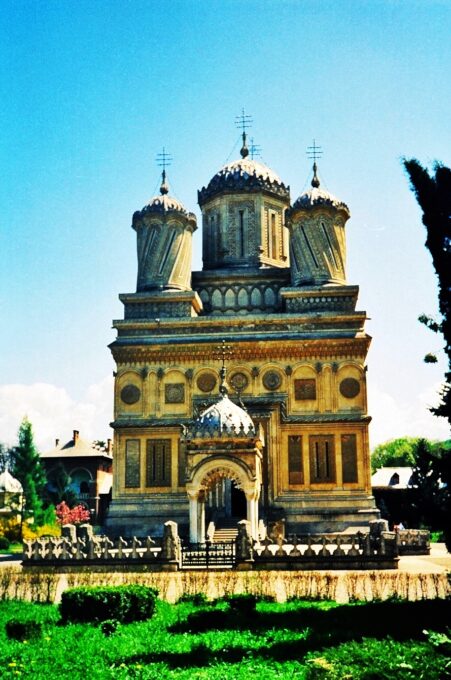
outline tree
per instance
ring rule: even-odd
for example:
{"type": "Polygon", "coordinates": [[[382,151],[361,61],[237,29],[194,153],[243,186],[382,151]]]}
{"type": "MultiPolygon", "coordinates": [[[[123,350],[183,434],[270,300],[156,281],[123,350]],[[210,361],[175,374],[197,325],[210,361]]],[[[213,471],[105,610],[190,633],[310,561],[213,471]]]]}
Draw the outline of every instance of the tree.
{"type": "MultiPolygon", "coordinates": [[[[451,169],[436,162],[434,166],[434,172],[433,176],[415,159],[404,159],[403,163],[409,177],[412,190],[423,213],[422,221],[426,228],[427,236],[425,244],[431,253],[433,264],[438,280],[438,293],[439,309],[442,319],[438,322],[424,314],[419,317],[420,321],[433,331],[443,334],[448,364],[443,387],[440,394],[441,400],[437,406],[430,409],[434,415],[446,417],[451,423],[451,270],[451,169]]],[[[426,363],[436,362],[435,354],[428,353],[425,358],[426,363]]]]}
{"type": "Polygon", "coordinates": [[[71,478],[67,473],[63,464],[60,460],[57,464],[47,475],[48,481],[46,489],[46,495],[52,504],[57,506],[63,501],[72,507],[78,502],[78,497],[74,490],[71,487],[71,478]]]}
{"type": "Polygon", "coordinates": [[[12,449],[12,475],[21,482],[23,489],[23,504],[22,519],[33,518],[33,523],[38,524],[42,517],[43,508],[42,497],[46,481],[45,473],[40,460],[39,454],[34,443],[32,425],[25,416],[20,426],[18,433],[18,445],[12,449]]]}
{"type": "Polygon", "coordinates": [[[374,450],[371,456],[371,465],[373,474],[378,469],[382,467],[410,467],[414,465],[415,461],[414,449],[419,438],[408,437],[404,437],[388,441],[377,446],[374,450]]]}
{"type": "Polygon", "coordinates": [[[9,449],[2,443],[0,443],[0,474],[6,471],[9,471],[11,466],[11,449],[9,449]]]}

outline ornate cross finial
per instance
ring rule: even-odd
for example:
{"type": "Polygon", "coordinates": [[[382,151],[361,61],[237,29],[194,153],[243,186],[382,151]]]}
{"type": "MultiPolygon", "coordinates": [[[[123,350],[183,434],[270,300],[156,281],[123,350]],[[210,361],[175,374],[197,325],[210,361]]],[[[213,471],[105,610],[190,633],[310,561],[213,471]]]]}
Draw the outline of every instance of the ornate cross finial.
{"type": "Polygon", "coordinates": [[[249,153],[246,143],[246,129],[251,127],[253,121],[251,115],[246,115],[243,106],[242,110],[241,115],[235,118],[235,126],[242,129],[242,139],[243,143],[242,147],[240,151],[242,158],[246,158],[249,153]]]}
{"type": "Polygon", "coordinates": [[[314,160],[313,167],[313,177],[311,183],[313,187],[317,188],[321,185],[317,174],[317,165],[316,160],[322,156],[323,152],[321,146],[317,146],[314,138],[312,146],[307,147],[307,152],[308,158],[314,160]]]}
{"type": "Polygon", "coordinates": [[[251,144],[250,145],[250,152],[252,161],[256,155],[257,157],[261,157],[261,146],[259,145],[255,145],[254,143],[254,139],[253,136],[250,140],[251,144]]]}
{"type": "Polygon", "coordinates": [[[227,344],[223,338],[221,345],[217,346],[216,351],[214,358],[222,361],[222,366],[220,370],[221,383],[219,389],[220,393],[223,395],[228,395],[228,386],[226,380],[226,372],[227,372],[225,364],[227,359],[229,359],[232,355],[232,346],[227,344]]]}
{"type": "Polygon", "coordinates": [[[172,160],[172,156],[165,152],[165,147],[163,146],[162,152],[156,155],[156,161],[158,166],[163,168],[162,173],[162,182],[160,188],[160,193],[163,195],[168,193],[169,189],[168,183],[166,181],[166,167],[170,167],[172,160]]]}

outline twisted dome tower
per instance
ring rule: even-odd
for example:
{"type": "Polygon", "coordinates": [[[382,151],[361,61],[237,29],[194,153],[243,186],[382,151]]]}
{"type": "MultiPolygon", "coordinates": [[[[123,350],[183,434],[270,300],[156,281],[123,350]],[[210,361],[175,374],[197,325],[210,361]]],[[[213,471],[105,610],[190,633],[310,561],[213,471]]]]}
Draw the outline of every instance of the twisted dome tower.
{"type": "Polygon", "coordinates": [[[137,233],[138,270],[137,287],[137,292],[152,290],[191,290],[192,235],[197,227],[195,215],[187,211],[179,201],[169,195],[169,188],[166,179],[166,172],[163,168],[160,195],[153,197],[147,205],[140,211],[134,212],[132,226],[137,233]]]}
{"type": "Polygon", "coordinates": [[[350,215],[347,205],[320,187],[320,183],[317,173],[317,165],[315,160],[313,167],[313,176],[310,189],[299,196],[287,214],[287,225],[290,231],[291,281],[293,286],[305,285],[346,284],[345,262],[346,256],[345,225],[350,215]]]}

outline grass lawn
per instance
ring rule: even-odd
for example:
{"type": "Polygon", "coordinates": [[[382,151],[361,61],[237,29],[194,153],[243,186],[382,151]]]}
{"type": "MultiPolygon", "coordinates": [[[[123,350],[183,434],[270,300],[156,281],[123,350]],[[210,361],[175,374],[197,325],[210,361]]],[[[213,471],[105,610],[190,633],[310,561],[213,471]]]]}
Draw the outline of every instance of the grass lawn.
{"type": "Polygon", "coordinates": [[[331,602],[310,602],[296,601],[286,604],[258,603],[256,611],[248,614],[231,611],[227,604],[196,606],[190,603],[174,605],[159,601],[153,618],[145,622],[119,625],[113,635],[105,636],[100,627],[86,624],[60,625],[57,606],[8,601],[0,602],[0,678],[63,679],[136,678],[162,680],[173,677],[182,680],[206,679],[271,680],[278,678],[355,680],[404,679],[444,680],[451,677],[450,642],[446,632],[451,620],[451,600],[415,601],[341,605],[331,602]],[[7,639],[5,623],[10,619],[33,620],[43,622],[42,638],[35,640],[16,641],[7,639]]]}

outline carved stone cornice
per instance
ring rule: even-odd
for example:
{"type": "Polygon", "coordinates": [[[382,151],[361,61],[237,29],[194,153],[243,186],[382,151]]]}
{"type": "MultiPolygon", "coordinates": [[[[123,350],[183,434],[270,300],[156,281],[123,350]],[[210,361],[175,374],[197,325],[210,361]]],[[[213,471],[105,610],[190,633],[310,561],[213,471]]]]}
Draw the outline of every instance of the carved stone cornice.
{"type": "MultiPolygon", "coordinates": [[[[259,342],[250,340],[242,341],[235,336],[224,335],[225,339],[234,341],[234,351],[236,360],[251,362],[258,360],[281,360],[291,362],[304,359],[311,360],[326,360],[331,361],[345,357],[362,359],[366,356],[371,340],[369,336],[335,339],[331,338],[275,340],[268,338],[259,342]]],[[[178,364],[189,364],[201,362],[209,364],[215,354],[218,341],[212,342],[203,342],[199,339],[193,343],[187,343],[183,337],[164,345],[154,337],[152,343],[148,343],[139,339],[133,340],[127,339],[116,341],[109,346],[117,363],[139,363],[143,362],[158,365],[174,362],[178,364]]]]}
{"type": "Polygon", "coordinates": [[[369,423],[372,419],[370,415],[359,413],[345,413],[341,412],[333,413],[320,413],[297,415],[284,414],[282,409],[281,412],[281,423],[286,424],[333,423],[369,423]]]}

